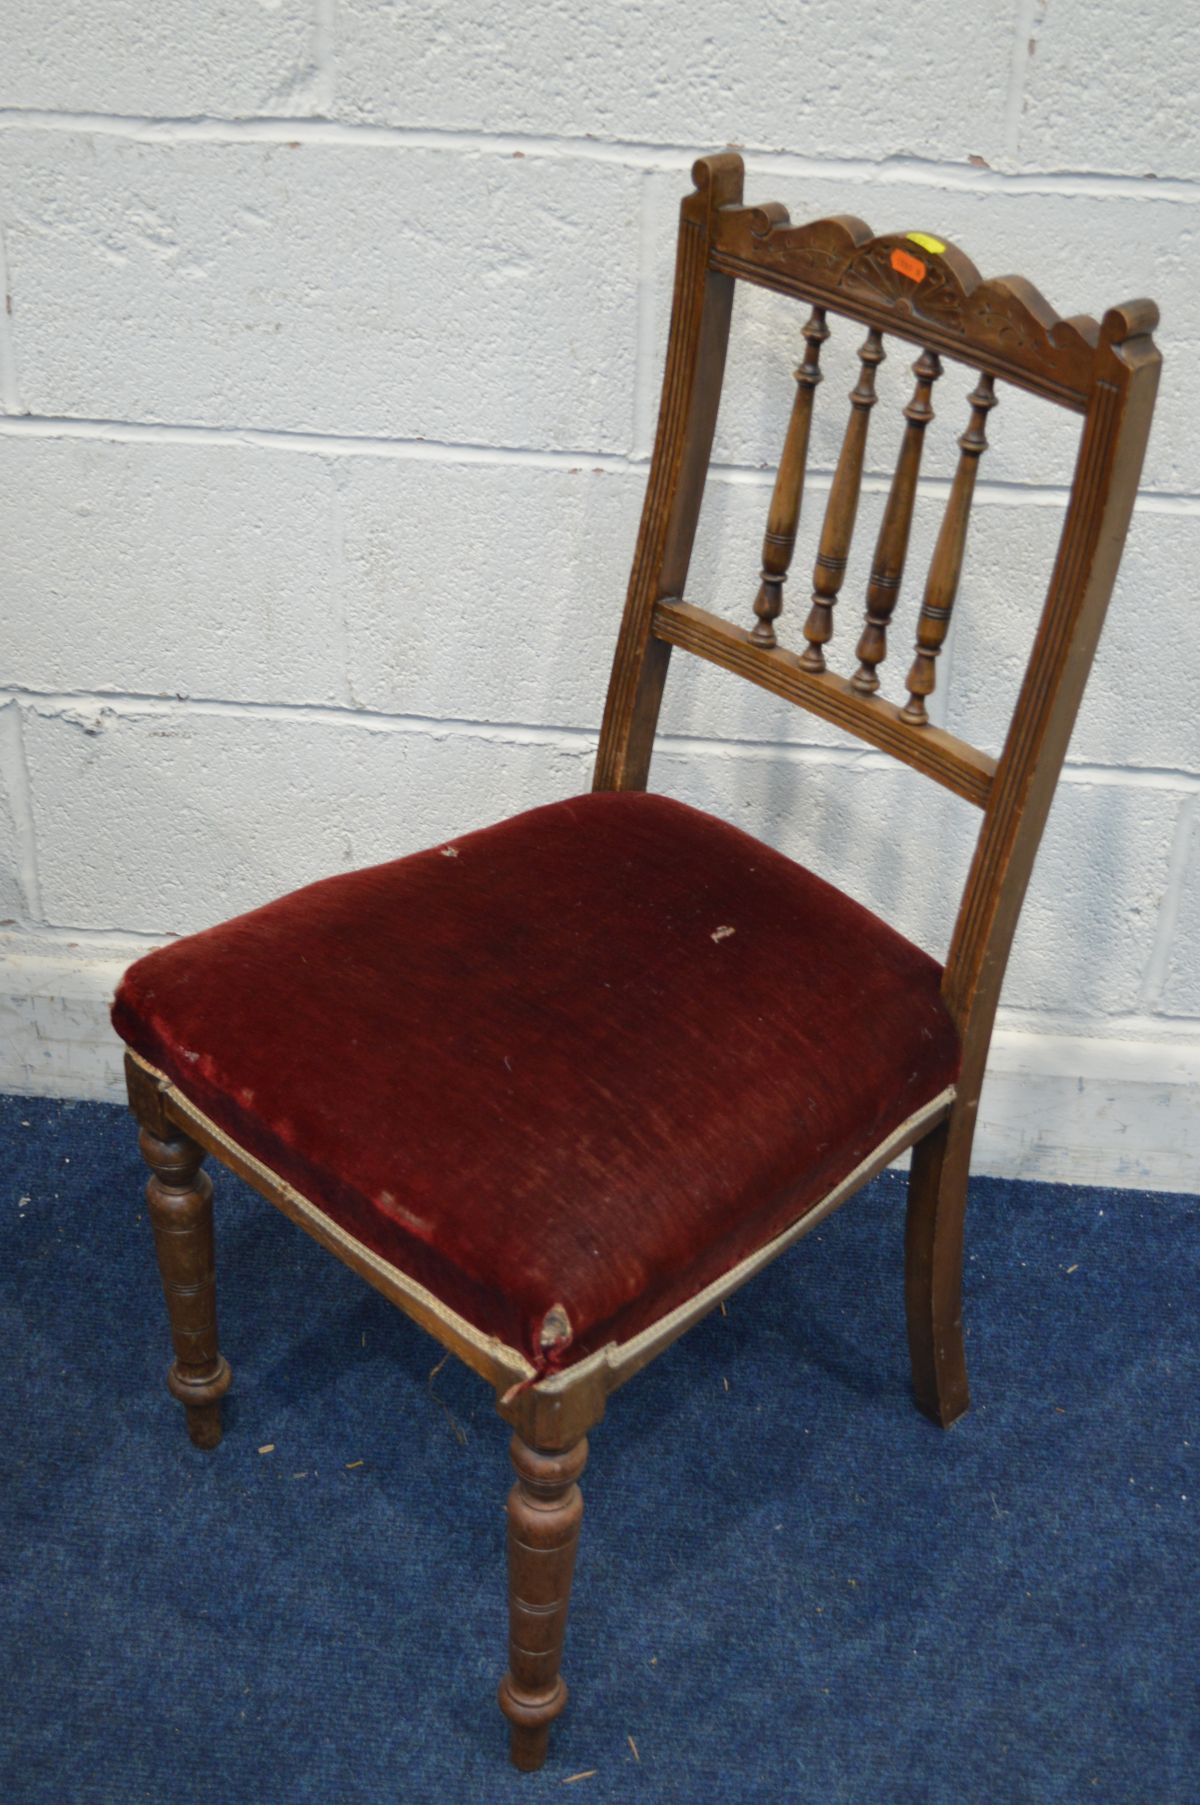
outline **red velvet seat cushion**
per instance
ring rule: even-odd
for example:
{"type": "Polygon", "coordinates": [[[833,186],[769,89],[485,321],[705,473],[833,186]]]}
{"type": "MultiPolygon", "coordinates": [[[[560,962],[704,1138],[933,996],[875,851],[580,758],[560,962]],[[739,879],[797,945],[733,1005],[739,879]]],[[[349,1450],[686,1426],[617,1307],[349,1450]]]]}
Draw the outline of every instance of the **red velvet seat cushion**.
{"type": "Polygon", "coordinates": [[[901,1123],[955,1079],[959,1052],[933,960],[840,892],[733,827],[659,795],[596,793],[535,810],[424,853],[323,881],[140,959],[123,978],[112,1015],[119,1034],[224,1130],[361,1241],[545,1371],[634,1332],[692,1295],[798,1218],[901,1123]],[[570,1336],[544,1349],[540,1331],[554,1305],[565,1309],[570,1336]]]}

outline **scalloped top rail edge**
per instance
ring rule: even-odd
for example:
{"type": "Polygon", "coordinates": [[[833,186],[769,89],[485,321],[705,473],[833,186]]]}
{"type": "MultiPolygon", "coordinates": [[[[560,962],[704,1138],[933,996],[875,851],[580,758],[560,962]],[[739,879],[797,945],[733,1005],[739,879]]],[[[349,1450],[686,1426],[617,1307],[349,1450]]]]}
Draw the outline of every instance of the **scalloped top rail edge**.
{"type": "Polygon", "coordinates": [[[1088,314],[1061,319],[1034,285],[1018,275],[984,279],[968,256],[954,245],[919,230],[876,236],[860,218],[842,215],[793,226],[786,208],[775,202],[740,206],[740,161],[725,155],[696,164],[697,186],[712,193],[711,263],[725,273],[797,295],[980,366],[1084,412],[1093,389],[1097,347],[1152,332],[1159,319],[1155,303],[1141,299],[1109,310],[1102,325],[1088,314]]]}

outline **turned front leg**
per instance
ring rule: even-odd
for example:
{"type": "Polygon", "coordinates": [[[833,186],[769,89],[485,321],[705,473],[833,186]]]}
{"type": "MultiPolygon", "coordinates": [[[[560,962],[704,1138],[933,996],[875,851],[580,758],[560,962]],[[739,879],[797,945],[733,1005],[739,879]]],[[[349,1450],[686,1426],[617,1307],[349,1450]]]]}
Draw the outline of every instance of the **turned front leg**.
{"type": "Polygon", "coordinates": [[[211,1180],[200,1168],[204,1150],[171,1123],[169,1138],[161,1138],[144,1126],[139,1137],[142,1155],[152,1170],[146,1193],[176,1354],[167,1375],[168,1390],[185,1405],[188,1431],[193,1444],[209,1450],[221,1441],[220,1400],[231,1384],[231,1370],[218,1349],[215,1286],[215,1267],[211,1180]]]}
{"type": "Polygon", "coordinates": [[[577,1482],[588,1457],[585,1437],[561,1453],[539,1452],[514,1434],[509,1451],[518,1477],[508,1499],[508,1550],[510,1622],[510,1667],[499,1688],[499,1705],[511,1723],[511,1759],[522,1770],[538,1769],[546,1758],[550,1724],[566,1706],[567,1688],[559,1672],[583,1499],[577,1482]]]}

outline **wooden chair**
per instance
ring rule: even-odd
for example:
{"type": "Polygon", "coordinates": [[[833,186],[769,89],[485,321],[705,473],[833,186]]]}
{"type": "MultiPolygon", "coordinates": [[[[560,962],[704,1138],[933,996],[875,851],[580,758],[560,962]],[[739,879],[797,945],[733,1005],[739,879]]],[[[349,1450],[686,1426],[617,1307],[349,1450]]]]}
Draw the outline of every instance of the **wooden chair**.
{"type": "Polygon", "coordinates": [[[148,1199],[176,1352],[167,1378],[198,1447],[214,1447],[231,1372],[217,1345],[211,1188],[200,1161],[211,1152],[488,1380],[513,1434],[509,1527],[511,1655],[499,1693],[517,1767],[538,1767],[567,1692],[559,1673],[588,1442],[610,1394],[724,1298],[911,1146],[904,1285],[916,1402],[944,1426],[968,1408],[959,1296],[969,1155],[994,1013],[1019,910],[1106,610],[1137,488],[1160,368],[1148,299],[1065,321],[1021,278],[984,281],[962,251],[919,233],[876,236],[852,216],[793,226],[780,205],[743,206],[741,158],[701,158],[681,210],[673,307],[657,438],[591,792],[386,866],[336,877],[149,955],[128,971],[113,1006],[150,1177],[148,1199]],[[692,652],[855,734],[979,807],[981,828],[944,969],[848,898],[730,826],[645,790],[671,648],[692,652]],[[926,708],[960,579],[972,493],[998,384],[1012,384],[1082,417],[1078,460],[1056,561],[1006,742],[997,760],[929,722],[926,708]],[[732,301],[739,280],[805,301],[804,353],[767,524],[753,626],[735,626],[687,601],[686,579],[722,385],[732,301]],[[879,678],[905,563],[922,445],[944,359],[973,367],[976,385],[922,603],[904,701],[883,699],[879,678]],[[798,518],[820,360],[831,314],[866,327],[798,655],[776,639],[798,518]],[[867,585],[866,619],[848,675],[828,667],[886,334],[918,346],[914,388],[867,585]]]}

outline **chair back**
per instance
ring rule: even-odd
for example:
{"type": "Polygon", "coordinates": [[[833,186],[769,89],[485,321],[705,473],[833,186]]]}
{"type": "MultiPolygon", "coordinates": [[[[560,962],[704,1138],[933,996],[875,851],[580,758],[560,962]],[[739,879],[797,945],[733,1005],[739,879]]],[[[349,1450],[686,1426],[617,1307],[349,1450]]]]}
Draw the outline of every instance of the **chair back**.
{"type": "Polygon", "coordinates": [[[962,250],[924,233],[875,234],[849,215],[794,226],[781,205],[743,206],[741,157],[722,154],[698,160],[681,211],[672,314],[657,434],[642,521],[602,727],[595,788],[644,789],[671,648],[677,647],[733,672],[856,735],[978,806],[983,820],[945,966],[943,993],[964,1038],[964,1083],[979,1079],[1012,936],[1109,600],[1137,489],[1158,381],[1157,307],[1143,298],[1110,309],[1099,323],[1086,315],[1060,320],[1034,286],[1019,276],[985,280],[962,250]],[[998,386],[1007,382],[1082,417],[1074,479],[1049,586],[1002,751],[997,759],[930,721],[927,708],[960,583],[973,493],[998,386]],[[808,307],[794,398],[765,528],[761,572],[751,620],[739,627],[687,600],[686,581],[721,393],[735,283],[746,282],[794,297],[808,307]],[[879,679],[903,579],[931,399],[947,359],[975,372],[957,462],[923,592],[903,697],[885,698],[879,679]],[[825,508],[800,651],[781,647],[776,634],[799,521],[822,350],[838,315],[865,328],[845,432],[825,508]],[[903,434],[874,549],[854,661],[839,673],[827,661],[859,504],[877,372],[892,337],[917,347],[903,434]]]}

